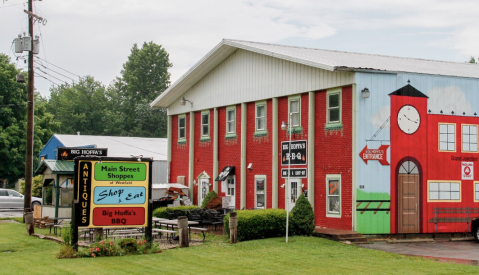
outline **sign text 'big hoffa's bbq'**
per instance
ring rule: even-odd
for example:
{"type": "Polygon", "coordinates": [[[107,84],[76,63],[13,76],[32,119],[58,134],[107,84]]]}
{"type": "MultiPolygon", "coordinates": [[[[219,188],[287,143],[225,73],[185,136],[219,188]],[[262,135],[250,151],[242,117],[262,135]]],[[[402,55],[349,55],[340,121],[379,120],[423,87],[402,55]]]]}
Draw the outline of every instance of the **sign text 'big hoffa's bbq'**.
{"type": "Polygon", "coordinates": [[[110,158],[102,158],[101,160],[93,159],[77,159],[76,162],[78,174],[76,175],[78,182],[75,198],[79,201],[79,209],[77,213],[76,219],[78,226],[87,227],[93,227],[114,226],[122,227],[126,226],[133,227],[146,227],[148,224],[149,197],[151,190],[151,184],[150,173],[151,163],[150,159],[145,161],[121,160],[110,158]]]}
{"type": "Polygon", "coordinates": [[[76,157],[84,157],[103,156],[107,156],[108,149],[106,148],[80,148],[62,147],[58,147],[57,150],[57,160],[72,160],[76,157]]]}
{"type": "Polygon", "coordinates": [[[307,141],[305,140],[301,140],[299,141],[291,141],[291,144],[289,141],[283,142],[281,144],[281,164],[284,165],[288,165],[288,162],[291,161],[290,165],[306,165],[307,163],[307,157],[306,153],[307,151],[307,141]],[[291,152],[290,149],[290,145],[291,147],[291,152]]]}

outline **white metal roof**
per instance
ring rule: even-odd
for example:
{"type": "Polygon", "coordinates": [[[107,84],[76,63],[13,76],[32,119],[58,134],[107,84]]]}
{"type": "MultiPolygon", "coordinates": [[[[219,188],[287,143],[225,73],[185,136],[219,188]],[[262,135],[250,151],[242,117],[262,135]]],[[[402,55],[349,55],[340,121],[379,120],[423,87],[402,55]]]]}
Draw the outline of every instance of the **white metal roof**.
{"type": "Polygon", "coordinates": [[[153,160],[167,160],[167,139],[163,138],[150,138],[128,137],[104,136],[80,135],[69,135],[55,134],[54,136],[66,147],[78,147],[90,145],[96,145],[96,148],[108,148],[108,157],[126,157],[143,155],[146,158],[153,158],[153,160]]]}
{"type": "Polygon", "coordinates": [[[325,50],[245,41],[224,39],[188,71],[159,96],[151,103],[151,107],[167,107],[171,104],[214,68],[235,51],[238,49],[242,49],[302,64],[331,71],[377,71],[395,73],[413,73],[452,76],[472,78],[479,78],[479,65],[475,64],[432,60],[357,53],[328,50],[325,50]]]}

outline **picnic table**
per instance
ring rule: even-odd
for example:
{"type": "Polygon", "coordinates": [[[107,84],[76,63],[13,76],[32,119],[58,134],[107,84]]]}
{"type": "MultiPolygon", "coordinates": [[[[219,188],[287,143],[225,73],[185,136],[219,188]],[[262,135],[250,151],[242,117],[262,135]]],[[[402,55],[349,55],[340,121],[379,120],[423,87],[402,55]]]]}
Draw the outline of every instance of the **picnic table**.
{"type": "MultiPolygon", "coordinates": [[[[153,222],[160,227],[162,226],[166,226],[167,230],[173,230],[173,229],[178,227],[178,219],[168,220],[170,219],[157,218],[153,218],[153,222]]],[[[191,229],[199,231],[203,234],[203,241],[205,238],[205,234],[204,232],[208,230],[203,228],[192,227],[192,225],[197,225],[200,223],[196,221],[188,221],[188,230],[191,241],[191,229]]]]}

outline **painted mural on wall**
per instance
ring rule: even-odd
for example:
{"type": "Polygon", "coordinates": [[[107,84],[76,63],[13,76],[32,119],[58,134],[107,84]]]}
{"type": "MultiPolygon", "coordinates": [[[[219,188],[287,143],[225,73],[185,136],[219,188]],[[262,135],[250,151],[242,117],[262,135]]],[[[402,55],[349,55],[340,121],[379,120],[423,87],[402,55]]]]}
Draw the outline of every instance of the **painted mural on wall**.
{"type": "Polygon", "coordinates": [[[475,79],[409,74],[395,74],[379,76],[372,74],[362,73],[357,76],[358,113],[356,120],[358,127],[356,143],[357,190],[356,205],[356,230],[362,233],[377,234],[449,232],[467,232],[469,224],[467,222],[471,217],[478,216],[467,208],[479,208],[479,179],[477,166],[479,159],[478,144],[479,114],[479,81],[475,79]],[[371,98],[361,98],[360,90],[366,86],[371,92],[371,98]],[[441,213],[441,208],[455,208],[457,213],[441,213]],[[380,155],[385,149],[384,155],[380,155]]]}

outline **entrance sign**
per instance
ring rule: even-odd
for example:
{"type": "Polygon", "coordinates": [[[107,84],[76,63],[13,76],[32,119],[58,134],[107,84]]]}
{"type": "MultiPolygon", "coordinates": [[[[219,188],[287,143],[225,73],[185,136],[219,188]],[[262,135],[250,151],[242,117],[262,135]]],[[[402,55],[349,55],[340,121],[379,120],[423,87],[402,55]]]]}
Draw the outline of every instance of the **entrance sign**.
{"type": "Polygon", "coordinates": [[[462,180],[474,180],[474,162],[462,162],[461,164],[462,176],[462,180]]]}
{"type": "Polygon", "coordinates": [[[76,224],[79,226],[92,228],[105,226],[114,227],[147,227],[151,221],[150,201],[151,199],[151,175],[152,159],[146,159],[141,160],[128,158],[129,159],[111,158],[101,157],[103,158],[75,158],[75,175],[77,184],[75,184],[75,201],[78,202],[78,209],[75,216],[76,224]]]}
{"type": "Polygon", "coordinates": [[[390,145],[382,145],[377,149],[368,149],[367,144],[360,153],[360,156],[367,165],[368,160],[378,160],[381,165],[390,165],[388,161],[387,160],[387,150],[389,146],[390,145]]]}
{"type": "MultiPolygon", "coordinates": [[[[292,168],[291,170],[290,168],[290,173],[289,177],[296,178],[306,178],[307,176],[307,168],[292,168]]],[[[281,169],[281,174],[282,178],[288,178],[288,169],[281,169]]]]}
{"type": "Polygon", "coordinates": [[[281,143],[281,164],[284,165],[288,165],[290,160],[291,160],[291,165],[307,165],[307,158],[306,154],[307,150],[307,141],[305,140],[301,140],[299,141],[291,141],[291,156],[290,155],[289,146],[290,148],[290,142],[286,141],[281,143]]]}
{"type": "Polygon", "coordinates": [[[103,156],[107,156],[108,149],[106,148],[78,148],[64,147],[61,147],[57,148],[57,160],[72,160],[76,157],[86,157],[103,156]]]}

